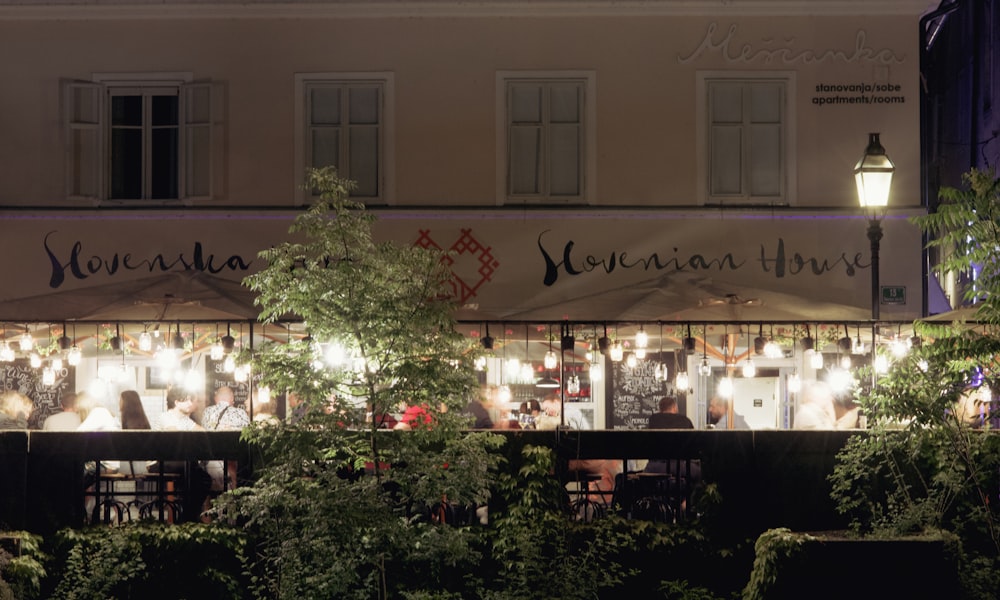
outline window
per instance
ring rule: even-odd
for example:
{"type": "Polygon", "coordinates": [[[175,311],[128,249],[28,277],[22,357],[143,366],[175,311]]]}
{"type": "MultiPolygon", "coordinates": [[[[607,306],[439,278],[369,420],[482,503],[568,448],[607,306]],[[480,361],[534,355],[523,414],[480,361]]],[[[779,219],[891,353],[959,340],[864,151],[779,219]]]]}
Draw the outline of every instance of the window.
{"type": "MultiPolygon", "coordinates": [[[[303,175],[307,168],[334,166],[341,177],[354,181],[357,187],[350,196],[367,204],[388,204],[388,168],[392,162],[388,119],[391,114],[392,82],[391,73],[346,75],[330,74],[302,74],[296,76],[297,109],[300,113],[297,117],[296,172],[303,175]]],[[[314,196],[298,188],[297,197],[300,202],[307,202],[314,196]]]]}
{"type": "Polygon", "coordinates": [[[790,97],[794,87],[790,82],[790,75],[740,73],[735,75],[717,74],[699,74],[699,143],[702,147],[699,152],[699,189],[704,203],[719,204],[786,204],[791,202],[794,174],[790,111],[793,104],[790,97]]]}
{"type": "Polygon", "coordinates": [[[568,73],[498,73],[498,94],[497,203],[589,203],[594,187],[595,159],[594,145],[595,101],[595,78],[592,72],[572,72],[568,73]]]}
{"type": "Polygon", "coordinates": [[[221,86],[208,82],[190,82],[190,74],[152,75],[115,74],[95,76],[94,81],[69,81],[62,84],[67,132],[67,195],[72,198],[119,203],[208,199],[221,195],[221,151],[223,140],[221,129],[221,86]]]}

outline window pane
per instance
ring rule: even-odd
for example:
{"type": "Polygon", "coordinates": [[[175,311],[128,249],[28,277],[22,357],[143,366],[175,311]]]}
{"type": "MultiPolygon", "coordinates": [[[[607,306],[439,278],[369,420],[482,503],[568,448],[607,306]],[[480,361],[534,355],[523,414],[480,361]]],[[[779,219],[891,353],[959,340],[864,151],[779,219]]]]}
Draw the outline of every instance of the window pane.
{"type": "Polygon", "coordinates": [[[749,159],[750,179],[750,194],[754,196],[781,196],[781,127],[772,125],[751,126],[750,133],[750,155],[749,159]]]}
{"type": "Polygon", "coordinates": [[[185,154],[185,197],[206,197],[211,194],[210,171],[211,130],[209,126],[200,126],[187,128],[185,154]]]}
{"type": "Polygon", "coordinates": [[[373,127],[351,127],[349,143],[350,151],[350,166],[349,171],[350,179],[356,181],[357,187],[351,194],[352,196],[365,197],[375,197],[379,196],[378,183],[378,129],[373,127]]]}
{"type": "Polygon", "coordinates": [[[579,180],[580,176],[580,138],[578,126],[572,125],[570,126],[552,126],[550,135],[549,178],[549,194],[554,195],[564,195],[575,196],[580,194],[579,180]]]}
{"type": "Polygon", "coordinates": [[[737,127],[713,127],[711,131],[710,148],[710,195],[741,194],[741,129],[737,127]]]}
{"type": "Polygon", "coordinates": [[[581,91],[579,85],[574,84],[572,85],[553,85],[550,91],[550,121],[557,123],[580,123],[580,97],[581,91]]]}
{"type": "Polygon", "coordinates": [[[110,136],[110,178],[109,193],[111,199],[142,199],[142,134],[140,130],[134,129],[112,129],[110,136]]]}
{"type": "Polygon", "coordinates": [[[152,126],[176,125],[178,122],[178,96],[154,96],[151,98],[152,126]]]}
{"type": "Polygon", "coordinates": [[[311,146],[312,160],[311,166],[315,168],[320,168],[328,166],[333,166],[340,170],[340,157],[339,146],[340,132],[339,128],[317,128],[312,130],[312,142],[311,146]]]}
{"type": "Polygon", "coordinates": [[[742,88],[740,84],[722,83],[713,83],[710,88],[710,122],[715,123],[741,123],[743,119],[743,103],[742,88]]]}
{"type": "Polygon", "coordinates": [[[174,128],[159,128],[151,131],[151,152],[150,197],[154,199],[178,199],[178,130],[174,128]]]}
{"type": "Polygon", "coordinates": [[[341,89],[334,87],[313,87],[310,91],[310,124],[337,124],[341,123],[340,113],[341,109],[340,97],[341,89]]]}
{"type": "Polygon", "coordinates": [[[754,123],[780,123],[781,119],[781,90],[776,84],[754,84],[750,86],[750,120],[754,123]]]}
{"type": "Polygon", "coordinates": [[[541,87],[537,85],[516,84],[511,86],[510,103],[510,121],[513,123],[540,123],[542,119],[541,114],[542,98],[541,87]]]}
{"type": "Polygon", "coordinates": [[[541,130],[537,127],[513,127],[510,133],[510,193],[515,194],[539,194],[539,167],[541,130]]]}
{"type": "Polygon", "coordinates": [[[142,96],[111,96],[111,126],[141,126],[143,118],[142,96]]]}
{"type": "Polygon", "coordinates": [[[350,88],[349,97],[349,122],[353,124],[379,124],[379,94],[377,88],[369,87],[350,88]]]}

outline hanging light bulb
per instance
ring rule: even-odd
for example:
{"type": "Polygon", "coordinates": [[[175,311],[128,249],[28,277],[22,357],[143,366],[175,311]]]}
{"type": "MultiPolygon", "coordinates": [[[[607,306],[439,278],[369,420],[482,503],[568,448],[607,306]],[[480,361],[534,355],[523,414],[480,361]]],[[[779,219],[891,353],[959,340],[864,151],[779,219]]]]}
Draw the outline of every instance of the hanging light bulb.
{"type": "Polygon", "coordinates": [[[580,381],[578,376],[574,373],[575,374],[570,375],[567,381],[567,386],[566,390],[568,394],[573,395],[578,395],[580,392],[580,381]]]}
{"type": "Polygon", "coordinates": [[[703,358],[703,359],[699,367],[699,374],[704,377],[709,377],[712,373],[712,368],[707,358],[703,358]]]}
{"type": "Polygon", "coordinates": [[[508,384],[503,384],[498,387],[498,401],[504,404],[509,403],[512,396],[510,388],[508,384]]]}
{"type": "Polygon", "coordinates": [[[787,383],[788,391],[791,393],[800,393],[802,386],[801,378],[797,372],[793,372],[788,376],[787,383]]]}
{"type": "Polygon", "coordinates": [[[240,365],[234,369],[233,373],[234,381],[238,383],[243,383],[247,382],[249,378],[249,374],[250,370],[249,365],[240,365]]]}
{"type": "Polygon", "coordinates": [[[19,338],[19,347],[22,352],[30,352],[34,347],[34,341],[29,331],[25,331],[19,338]]]}
{"type": "Polygon", "coordinates": [[[512,357],[507,360],[505,364],[506,373],[509,377],[514,378],[518,377],[521,371],[521,365],[520,360],[515,357],[512,357]]]}
{"type": "Polygon", "coordinates": [[[685,390],[689,389],[689,379],[688,375],[686,371],[679,371],[676,376],[675,385],[678,390],[685,390]]]}
{"type": "Polygon", "coordinates": [[[152,336],[148,332],[144,330],[139,336],[138,347],[140,351],[149,352],[152,348],[152,336]]]}
{"type": "Polygon", "coordinates": [[[851,356],[846,354],[840,357],[840,368],[847,370],[851,368],[852,364],[851,356]]]}
{"type": "MultiPolygon", "coordinates": [[[[227,373],[233,373],[236,367],[235,360],[232,355],[227,355],[224,360],[223,365],[223,370],[227,373]]],[[[168,352],[167,354],[173,354],[168,352]]]]}
{"type": "Polygon", "coordinates": [[[37,352],[32,352],[29,359],[31,367],[36,369],[42,366],[42,360],[40,356],[37,352]]]}
{"type": "Polygon", "coordinates": [[[485,370],[487,359],[485,356],[479,356],[475,359],[474,366],[475,370],[480,372],[485,370]]]}
{"type": "Polygon", "coordinates": [[[42,378],[42,384],[46,386],[50,386],[54,385],[55,381],[55,372],[53,368],[49,365],[43,369],[42,378]]]}
{"type": "Polygon", "coordinates": [[[544,355],[543,362],[545,369],[554,369],[558,364],[558,357],[556,353],[550,348],[544,355]]]}
{"type": "Polygon", "coordinates": [[[225,354],[223,346],[221,340],[217,339],[210,347],[210,359],[214,361],[218,361],[222,360],[225,354]]]}
{"type": "Polygon", "coordinates": [[[344,347],[344,346],[337,342],[330,342],[327,346],[325,354],[325,360],[330,366],[337,367],[344,365],[347,359],[347,352],[344,347]]]}
{"type": "Polygon", "coordinates": [[[827,379],[831,389],[835,393],[843,393],[853,388],[856,383],[851,373],[845,369],[833,368],[828,371],[828,375],[827,379]]]}
{"type": "Polygon", "coordinates": [[[589,368],[589,372],[590,380],[592,383],[601,381],[603,377],[603,371],[600,360],[600,356],[596,356],[594,361],[592,361],[589,368]]]}
{"type": "Polygon", "coordinates": [[[634,351],[634,356],[639,360],[643,360],[646,358],[647,350],[646,348],[636,348],[634,351]]]}
{"type": "Polygon", "coordinates": [[[919,370],[923,372],[927,372],[929,368],[929,364],[927,360],[922,358],[918,361],[917,366],[919,370]]]}
{"type": "Polygon", "coordinates": [[[755,377],[756,373],[756,367],[753,361],[748,357],[742,367],[742,373],[744,378],[751,378],[755,377]]]}
{"type": "Polygon", "coordinates": [[[643,326],[641,326],[635,337],[635,347],[638,349],[646,349],[648,346],[648,334],[644,330],[643,326]]]}
{"type": "Polygon", "coordinates": [[[891,342],[890,348],[893,355],[898,358],[904,357],[909,351],[909,346],[908,341],[898,336],[891,342]]]}
{"type": "Polygon", "coordinates": [[[529,363],[522,363],[520,371],[520,379],[524,382],[528,383],[533,382],[534,378],[534,371],[532,367],[529,363]]]}
{"type": "Polygon", "coordinates": [[[265,385],[258,387],[257,402],[261,404],[269,404],[271,400],[271,392],[269,387],[265,385]]]}
{"type": "Polygon", "coordinates": [[[56,356],[50,360],[50,364],[51,368],[55,371],[61,371],[63,368],[63,361],[61,357],[56,356]]]}
{"type": "Polygon", "coordinates": [[[636,354],[634,352],[629,354],[625,361],[627,366],[630,368],[636,368],[638,361],[636,354]]]}
{"type": "Polygon", "coordinates": [[[71,366],[76,366],[80,364],[82,356],[82,352],[80,347],[74,344],[67,352],[67,363],[71,366]]]}
{"type": "Polygon", "coordinates": [[[873,364],[873,367],[876,373],[880,374],[884,374],[888,372],[890,364],[890,362],[887,356],[883,354],[880,354],[875,357],[873,364]]]}
{"type": "Polygon", "coordinates": [[[615,340],[611,345],[609,351],[609,356],[613,362],[619,362],[623,359],[624,355],[624,349],[622,344],[620,340],[615,340]]]}
{"type": "Polygon", "coordinates": [[[0,347],[0,361],[5,362],[13,362],[15,359],[15,352],[8,342],[4,341],[0,347]]]}
{"type": "Polygon", "coordinates": [[[663,373],[663,366],[661,363],[657,363],[654,368],[653,376],[656,380],[660,381],[664,380],[663,373]]]}
{"type": "Polygon", "coordinates": [[[719,382],[717,390],[718,393],[721,397],[728,398],[732,397],[734,389],[734,385],[733,380],[730,376],[727,376],[722,378],[719,382]]]}
{"type": "Polygon", "coordinates": [[[824,365],[824,359],[822,353],[818,351],[812,351],[810,358],[810,365],[814,370],[822,369],[824,365]]]}

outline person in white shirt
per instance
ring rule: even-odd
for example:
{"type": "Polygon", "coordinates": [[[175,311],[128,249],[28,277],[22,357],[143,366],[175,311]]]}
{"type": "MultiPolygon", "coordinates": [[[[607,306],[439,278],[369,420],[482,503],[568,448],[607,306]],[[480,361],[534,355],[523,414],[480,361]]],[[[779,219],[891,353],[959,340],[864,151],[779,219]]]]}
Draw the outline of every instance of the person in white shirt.
{"type": "Polygon", "coordinates": [[[250,419],[245,409],[234,405],[235,399],[234,391],[229,386],[224,386],[215,391],[214,404],[205,409],[202,419],[205,429],[212,430],[238,430],[242,429],[250,424],[250,419]]]}
{"type": "MultiPolygon", "coordinates": [[[[227,385],[217,389],[214,395],[214,404],[206,408],[202,417],[204,428],[208,430],[241,430],[252,422],[244,407],[235,406],[235,395],[233,389],[227,385]]],[[[228,465],[224,466],[224,461],[209,461],[206,467],[213,480],[212,491],[221,491],[225,489],[226,484],[223,480],[223,472],[225,471],[228,481],[229,490],[235,488],[237,483],[237,462],[229,461],[228,465]]]]}
{"type": "MultiPolygon", "coordinates": [[[[204,521],[202,514],[206,507],[213,479],[198,461],[189,461],[185,463],[177,461],[166,461],[163,466],[167,472],[178,472],[186,470],[187,488],[182,496],[182,521],[193,522],[204,521]]],[[[162,413],[157,420],[154,429],[161,431],[204,431],[203,427],[194,421],[191,416],[196,407],[194,394],[176,386],[168,391],[166,398],[167,410],[162,413]]]]}
{"type": "Polygon", "coordinates": [[[80,393],[77,397],[77,409],[82,421],[76,428],[77,431],[111,431],[120,429],[120,424],[110,411],[95,398],[86,393],[80,393]]]}
{"type": "Polygon", "coordinates": [[[43,423],[42,429],[49,431],[71,431],[76,430],[81,423],[81,418],[76,408],[77,400],[77,393],[69,392],[62,395],[60,399],[62,410],[47,417],[43,423]]]}
{"type": "Polygon", "coordinates": [[[181,431],[204,430],[201,426],[194,421],[191,416],[196,407],[193,393],[185,391],[178,387],[173,387],[167,394],[166,400],[167,408],[158,418],[154,429],[164,431],[181,431]]]}

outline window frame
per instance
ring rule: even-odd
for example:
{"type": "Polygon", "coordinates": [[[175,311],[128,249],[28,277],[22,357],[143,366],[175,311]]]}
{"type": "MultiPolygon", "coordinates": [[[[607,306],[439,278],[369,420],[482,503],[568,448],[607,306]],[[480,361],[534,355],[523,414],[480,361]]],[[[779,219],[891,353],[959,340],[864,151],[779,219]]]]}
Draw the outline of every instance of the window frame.
{"type": "MultiPolygon", "coordinates": [[[[394,204],[394,74],[390,72],[323,72],[319,73],[295,73],[294,78],[295,97],[294,158],[294,197],[296,205],[305,205],[316,199],[303,187],[306,170],[311,163],[311,149],[309,132],[311,128],[308,91],[313,84],[323,85],[364,86],[377,85],[381,91],[381,102],[378,129],[377,184],[380,192],[374,197],[361,196],[353,198],[368,205],[382,206],[394,204]]],[[[342,140],[341,146],[349,145],[349,140],[342,140]]],[[[349,171],[345,176],[350,179],[349,171]]]]}
{"type": "MultiPolygon", "coordinates": [[[[696,75],[696,121],[697,191],[699,205],[796,205],[797,172],[795,138],[796,76],[795,71],[699,71],[696,75]],[[714,82],[727,82],[748,84],[767,81],[781,83],[783,87],[783,101],[780,125],[781,131],[781,193],[776,196],[753,196],[746,192],[748,170],[744,169],[741,187],[745,192],[740,194],[711,195],[712,166],[711,161],[711,118],[709,86],[714,82]]],[[[747,150],[744,143],[741,152],[741,159],[744,165],[747,161],[747,150]]]]}
{"type": "MultiPolygon", "coordinates": [[[[195,80],[191,72],[162,72],[158,73],[93,73],[91,80],[65,80],[61,82],[65,134],[66,170],[66,195],[69,200],[88,201],[95,205],[144,206],[187,204],[218,197],[224,191],[224,161],[223,110],[224,94],[221,83],[195,80]],[[178,99],[176,172],[177,176],[177,197],[161,199],[143,198],[109,199],[111,172],[110,140],[112,127],[110,97],[129,90],[146,98],[147,92],[175,90],[178,99]],[[79,116],[75,89],[88,94],[93,114],[90,120],[75,120],[79,116]],[[200,155],[192,145],[196,143],[195,130],[201,130],[205,141],[200,155]],[[204,193],[195,193],[193,177],[204,175],[204,193]],[[77,140],[77,132],[89,133],[92,138],[87,144],[77,140]],[[76,181],[85,177],[93,182],[88,186],[79,186],[76,181]],[[200,91],[206,92],[198,101],[195,95],[200,91]],[[88,187],[83,193],[76,193],[80,187],[88,187]]],[[[143,159],[143,197],[150,191],[150,157],[147,153],[143,159]]],[[[144,151],[150,149],[150,138],[144,137],[144,151]]],[[[143,121],[143,131],[152,130],[152,125],[143,121]]]]}
{"type": "Polygon", "coordinates": [[[495,194],[497,205],[568,204],[591,205],[595,203],[597,184],[596,145],[597,97],[596,70],[519,71],[505,70],[496,72],[496,170],[495,194]],[[579,82],[583,90],[580,133],[582,137],[579,147],[583,155],[580,160],[579,188],[581,194],[574,196],[555,196],[545,193],[535,195],[527,194],[512,194],[509,190],[510,148],[510,128],[508,106],[508,84],[519,82],[549,84],[579,82]]]}

